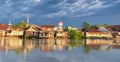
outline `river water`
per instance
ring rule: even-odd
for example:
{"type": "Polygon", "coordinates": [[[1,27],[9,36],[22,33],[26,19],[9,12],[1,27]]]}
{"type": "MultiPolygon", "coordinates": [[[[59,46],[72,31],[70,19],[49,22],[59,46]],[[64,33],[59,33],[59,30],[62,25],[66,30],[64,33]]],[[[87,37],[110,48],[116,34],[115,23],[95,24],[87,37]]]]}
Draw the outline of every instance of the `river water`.
{"type": "Polygon", "coordinates": [[[78,40],[61,39],[55,39],[57,40],[51,39],[40,39],[26,40],[10,38],[0,38],[0,62],[119,62],[120,60],[120,49],[119,40],[115,41],[117,40],[98,39],[94,39],[78,40]]]}

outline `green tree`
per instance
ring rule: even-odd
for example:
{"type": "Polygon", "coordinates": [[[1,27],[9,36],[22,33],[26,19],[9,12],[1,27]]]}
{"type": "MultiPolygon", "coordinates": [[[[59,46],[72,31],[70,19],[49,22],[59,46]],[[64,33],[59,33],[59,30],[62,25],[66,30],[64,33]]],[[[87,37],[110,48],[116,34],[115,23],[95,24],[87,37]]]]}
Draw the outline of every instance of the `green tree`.
{"type": "Polygon", "coordinates": [[[65,30],[65,31],[70,33],[71,30],[67,27],[69,26],[66,26],[64,30],[65,30]]]}
{"type": "Polygon", "coordinates": [[[90,28],[90,24],[86,22],[84,22],[82,26],[83,29],[82,30],[84,31],[89,29],[90,28]]]}
{"type": "Polygon", "coordinates": [[[16,26],[19,27],[22,27],[20,28],[26,27],[26,23],[25,25],[24,21],[19,22],[16,26]]]}
{"type": "Polygon", "coordinates": [[[93,25],[89,27],[92,29],[98,29],[100,27],[97,25],[93,25]]]}
{"type": "Polygon", "coordinates": [[[73,39],[82,39],[83,37],[82,32],[75,30],[71,30],[70,33],[70,38],[73,39]]]}
{"type": "Polygon", "coordinates": [[[67,29],[69,28],[67,26],[65,29],[66,33],[67,31],[70,35],[70,39],[82,39],[83,37],[82,32],[78,30],[67,29]]]}
{"type": "Polygon", "coordinates": [[[103,24],[100,26],[104,27],[109,26],[107,24],[103,24]]]}
{"type": "Polygon", "coordinates": [[[86,38],[86,31],[90,28],[90,24],[86,22],[84,22],[82,26],[82,30],[84,33],[84,38],[86,38]]]}

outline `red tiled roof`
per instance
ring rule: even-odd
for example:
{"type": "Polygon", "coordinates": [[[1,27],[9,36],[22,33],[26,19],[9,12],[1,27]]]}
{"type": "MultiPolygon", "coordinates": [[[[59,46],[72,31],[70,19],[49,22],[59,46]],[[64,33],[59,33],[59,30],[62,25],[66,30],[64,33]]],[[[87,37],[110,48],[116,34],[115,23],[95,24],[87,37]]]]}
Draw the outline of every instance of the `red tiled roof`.
{"type": "Polygon", "coordinates": [[[42,25],[41,28],[55,28],[55,26],[53,25],[42,25]]]}
{"type": "Polygon", "coordinates": [[[9,26],[10,25],[0,24],[0,30],[7,30],[7,29],[9,26]]]}
{"type": "Polygon", "coordinates": [[[97,29],[89,29],[88,32],[102,32],[97,29]]]}
{"type": "Polygon", "coordinates": [[[120,25],[113,25],[111,26],[107,26],[107,28],[120,28],[120,25]]]}
{"type": "Polygon", "coordinates": [[[22,30],[24,29],[19,27],[13,26],[11,26],[10,29],[13,30],[22,30]]]}
{"type": "Polygon", "coordinates": [[[35,27],[40,30],[41,30],[41,27],[37,25],[33,24],[31,26],[35,27]]]}

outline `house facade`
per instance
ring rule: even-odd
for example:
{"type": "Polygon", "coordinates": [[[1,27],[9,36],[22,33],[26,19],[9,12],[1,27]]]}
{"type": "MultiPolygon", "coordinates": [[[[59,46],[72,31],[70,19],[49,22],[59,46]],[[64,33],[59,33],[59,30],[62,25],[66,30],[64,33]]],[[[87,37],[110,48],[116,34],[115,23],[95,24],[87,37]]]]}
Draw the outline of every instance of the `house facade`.
{"type": "Polygon", "coordinates": [[[40,31],[39,38],[54,38],[55,32],[55,26],[53,25],[44,25],[40,26],[41,30],[40,31]]]}
{"type": "Polygon", "coordinates": [[[86,37],[89,38],[112,38],[112,37],[111,33],[99,31],[98,29],[89,29],[87,33],[86,32],[86,37]]]}
{"type": "Polygon", "coordinates": [[[0,25],[0,37],[5,37],[6,35],[7,30],[10,26],[9,25],[1,24],[0,25]]]}
{"type": "Polygon", "coordinates": [[[40,31],[39,27],[35,26],[36,25],[32,25],[24,29],[25,30],[25,34],[23,34],[29,37],[38,37],[39,35],[39,31],[40,31]]]}
{"type": "Polygon", "coordinates": [[[6,37],[12,37],[10,36],[15,37],[22,37],[23,36],[23,32],[24,32],[23,28],[12,26],[11,26],[7,29],[6,33],[6,37]]]}

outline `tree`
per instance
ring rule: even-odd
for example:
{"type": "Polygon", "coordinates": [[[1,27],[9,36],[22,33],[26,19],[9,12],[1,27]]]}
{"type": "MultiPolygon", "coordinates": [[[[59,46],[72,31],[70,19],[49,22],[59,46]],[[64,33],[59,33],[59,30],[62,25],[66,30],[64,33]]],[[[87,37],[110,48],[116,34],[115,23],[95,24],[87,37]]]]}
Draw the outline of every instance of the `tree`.
{"type": "Polygon", "coordinates": [[[86,31],[90,28],[90,24],[89,24],[86,22],[84,22],[82,26],[82,31],[84,32],[84,36],[86,39],[86,31]]]}
{"type": "Polygon", "coordinates": [[[67,26],[65,29],[66,33],[67,31],[70,35],[70,39],[76,39],[76,40],[84,38],[83,37],[82,32],[81,31],[69,29],[67,26]]]}
{"type": "Polygon", "coordinates": [[[97,25],[93,25],[89,28],[94,29],[98,29],[100,27],[97,25]]]}
{"type": "Polygon", "coordinates": [[[107,26],[107,24],[103,24],[100,26],[105,27],[107,26]]]}
{"type": "Polygon", "coordinates": [[[83,29],[81,30],[85,31],[89,29],[90,28],[90,24],[86,22],[84,22],[82,26],[83,29]]]}
{"type": "Polygon", "coordinates": [[[26,27],[26,23],[25,25],[24,21],[19,22],[16,26],[19,27],[22,27],[20,28],[26,27]]]}
{"type": "Polygon", "coordinates": [[[82,32],[75,30],[71,30],[70,33],[70,38],[73,39],[82,39],[82,37],[83,39],[82,32]]]}
{"type": "Polygon", "coordinates": [[[70,33],[71,30],[67,27],[69,26],[66,26],[64,30],[65,30],[65,31],[70,33]]]}

